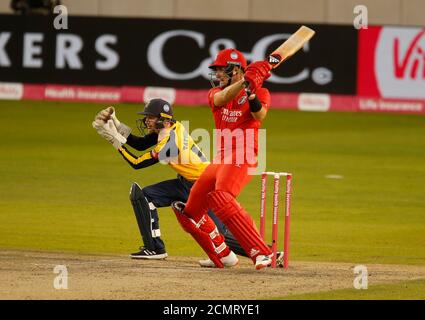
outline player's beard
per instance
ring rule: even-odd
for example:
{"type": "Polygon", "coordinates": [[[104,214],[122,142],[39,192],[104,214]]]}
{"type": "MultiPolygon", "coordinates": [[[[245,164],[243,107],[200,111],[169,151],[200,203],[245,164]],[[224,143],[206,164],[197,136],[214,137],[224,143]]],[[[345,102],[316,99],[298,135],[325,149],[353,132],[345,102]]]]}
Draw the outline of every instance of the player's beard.
{"type": "Polygon", "coordinates": [[[223,76],[219,81],[219,87],[223,89],[230,85],[231,83],[231,78],[227,76],[223,76]]]}

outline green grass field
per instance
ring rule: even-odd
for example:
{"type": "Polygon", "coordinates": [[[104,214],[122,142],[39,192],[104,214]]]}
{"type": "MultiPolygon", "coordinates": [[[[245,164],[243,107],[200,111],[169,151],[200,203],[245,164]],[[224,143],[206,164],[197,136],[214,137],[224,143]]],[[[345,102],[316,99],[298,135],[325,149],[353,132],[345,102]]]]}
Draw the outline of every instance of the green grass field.
{"type": "Polygon", "coordinates": [[[328,291],[315,293],[291,295],[277,299],[298,300],[380,300],[384,299],[391,300],[425,300],[425,280],[417,280],[415,281],[409,281],[386,285],[380,285],[370,286],[367,290],[347,289],[328,291]]]}
{"type": "MultiPolygon", "coordinates": [[[[317,113],[271,110],[263,126],[267,131],[267,170],[289,171],[294,173],[292,222],[291,227],[291,260],[397,264],[425,264],[425,117],[414,115],[359,113],[317,113]],[[343,179],[328,179],[326,175],[341,175],[343,179]]],[[[146,169],[134,171],[109,144],[98,136],[91,124],[96,112],[105,106],[95,104],[87,104],[25,101],[21,102],[0,101],[1,118],[0,135],[2,143],[0,162],[0,248],[34,249],[91,253],[132,253],[140,244],[137,226],[128,197],[131,182],[136,181],[143,186],[175,177],[174,171],[160,164],[146,169]]],[[[201,251],[188,235],[182,231],[170,209],[161,209],[160,214],[161,229],[169,254],[183,256],[202,255],[201,251]]],[[[175,106],[176,119],[190,121],[190,131],[196,128],[213,129],[212,115],[207,107],[198,108],[175,106]]],[[[256,176],[239,197],[239,201],[258,220],[260,179],[256,176]]],[[[135,128],[136,111],[141,110],[141,105],[122,105],[116,106],[118,118],[135,128]]]]}

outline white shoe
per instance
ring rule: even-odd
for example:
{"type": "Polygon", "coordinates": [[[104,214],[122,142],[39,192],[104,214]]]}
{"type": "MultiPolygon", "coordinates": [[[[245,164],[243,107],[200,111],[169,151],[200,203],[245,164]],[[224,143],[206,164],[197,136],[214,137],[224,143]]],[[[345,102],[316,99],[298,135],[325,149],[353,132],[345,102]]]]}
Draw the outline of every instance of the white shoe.
{"type": "Polygon", "coordinates": [[[272,261],[271,254],[270,256],[262,255],[258,255],[256,258],[255,268],[256,270],[260,270],[271,265],[272,261]]]}
{"type": "MultiPolygon", "coordinates": [[[[226,256],[220,259],[224,266],[229,268],[238,265],[239,261],[237,257],[233,251],[230,251],[229,255],[226,256]]],[[[210,268],[215,268],[216,266],[212,260],[211,259],[207,259],[205,260],[200,260],[199,263],[201,267],[210,268]]]]}

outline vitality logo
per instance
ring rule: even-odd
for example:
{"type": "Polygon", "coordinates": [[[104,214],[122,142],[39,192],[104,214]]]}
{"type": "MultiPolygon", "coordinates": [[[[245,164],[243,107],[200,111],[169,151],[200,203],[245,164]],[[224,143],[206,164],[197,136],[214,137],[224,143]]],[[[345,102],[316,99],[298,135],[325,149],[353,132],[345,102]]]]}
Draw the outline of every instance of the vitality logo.
{"type": "Polygon", "coordinates": [[[425,35],[425,29],[418,33],[407,47],[406,53],[402,56],[400,48],[400,38],[395,36],[393,46],[394,68],[395,78],[402,79],[406,77],[410,77],[410,79],[416,79],[420,77],[425,80],[425,47],[421,47],[420,41],[425,35]],[[422,65],[422,70],[419,72],[420,65],[422,65]]]}

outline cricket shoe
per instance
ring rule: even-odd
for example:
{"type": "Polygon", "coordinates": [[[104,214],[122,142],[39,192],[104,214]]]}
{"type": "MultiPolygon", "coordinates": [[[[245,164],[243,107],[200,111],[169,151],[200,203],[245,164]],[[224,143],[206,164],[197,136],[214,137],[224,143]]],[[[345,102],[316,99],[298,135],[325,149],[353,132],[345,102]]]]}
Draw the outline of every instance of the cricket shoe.
{"type": "MultiPolygon", "coordinates": [[[[229,268],[234,267],[238,265],[239,261],[237,257],[233,251],[229,251],[231,252],[226,256],[220,259],[224,266],[224,267],[229,268]]],[[[211,259],[207,259],[205,260],[199,260],[199,263],[201,267],[208,268],[215,268],[216,266],[212,260],[211,259]]]]}
{"type": "Polygon", "coordinates": [[[165,250],[164,249],[154,250],[149,250],[144,247],[140,247],[140,251],[135,253],[130,254],[131,259],[148,259],[153,260],[158,259],[156,260],[164,259],[168,256],[165,250]]]}
{"type": "Polygon", "coordinates": [[[270,256],[264,255],[259,255],[256,257],[255,268],[256,270],[260,270],[271,265],[272,261],[271,254],[270,256]]]}

